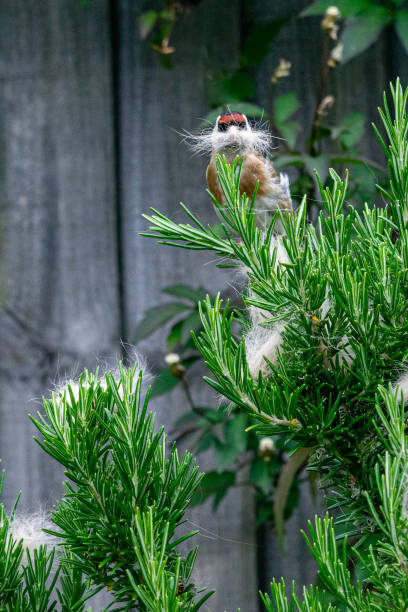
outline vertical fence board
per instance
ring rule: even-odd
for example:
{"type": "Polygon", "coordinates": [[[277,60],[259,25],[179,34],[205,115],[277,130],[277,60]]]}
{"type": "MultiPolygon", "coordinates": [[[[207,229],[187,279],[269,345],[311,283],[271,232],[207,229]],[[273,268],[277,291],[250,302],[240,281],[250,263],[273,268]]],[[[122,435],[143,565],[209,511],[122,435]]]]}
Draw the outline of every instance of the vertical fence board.
{"type": "Polygon", "coordinates": [[[0,77],[2,88],[0,100],[0,154],[2,275],[0,328],[2,337],[1,378],[0,455],[7,472],[5,499],[11,502],[19,489],[23,490],[22,507],[53,502],[61,490],[61,472],[32,441],[33,430],[27,416],[28,412],[36,413],[42,395],[61,374],[94,364],[96,356],[111,352],[118,335],[118,285],[112,155],[111,69],[108,1],[96,0],[87,9],[73,0],[49,1],[4,0],[0,6],[0,77]]]}
{"type": "MultiPolygon", "coordinates": [[[[231,273],[216,272],[213,254],[192,253],[158,245],[154,241],[138,237],[137,232],[147,229],[147,223],[140,216],[152,206],[178,220],[185,219],[178,205],[180,200],[188,204],[204,223],[216,221],[209,198],[204,192],[206,159],[193,158],[174,130],[199,128],[201,118],[208,112],[206,75],[209,68],[236,65],[239,51],[240,33],[240,2],[221,3],[211,0],[203,1],[180,19],[170,43],[176,47],[174,59],[175,68],[169,71],[160,66],[159,58],[140,41],[136,26],[139,8],[134,4],[122,0],[118,17],[120,88],[120,120],[121,198],[124,268],[125,326],[128,338],[146,309],[165,300],[159,291],[165,286],[173,283],[201,284],[214,292],[231,280],[231,273]]],[[[238,489],[230,494],[214,516],[209,505],[189,511],[188,518],[204,530],[197,541],[200,547],[197,565],[196,578],[199,583],[218,590],[208,603],[209,609],[233,611],[240,605],[243,610],[252,611],[256,609],[257,593],[252,501],[246,489],[238,489]]],[[[153,407],[159,410],[160,422],[170,428],[177,415],[187,410],[184,397],[177,391],[155,402],[153,407]]],[[[140,346],[153,367],[162,367],[166,336],[160,331],[140,346]]],[[[217,401],[200,380],[203,371],[198,370],[190,376],[198,383],[193,387],[197,402],[214,405],[217,401]]],[[[207,458],[200,456],[199,464],[205,469],[212,465],[207,458]]],[[[187,528],[195,528],[189,522],[187,528]]]]}

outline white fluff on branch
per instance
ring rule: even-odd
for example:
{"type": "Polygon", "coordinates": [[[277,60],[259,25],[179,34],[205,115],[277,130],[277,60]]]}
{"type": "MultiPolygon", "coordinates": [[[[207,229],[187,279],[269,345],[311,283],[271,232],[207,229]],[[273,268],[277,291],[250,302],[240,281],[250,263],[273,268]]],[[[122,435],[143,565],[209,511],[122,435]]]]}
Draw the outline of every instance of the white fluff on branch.
{"type": "Polygon", "coordinates": [[[264,378],[270,370],[268,361],[274,365],[277,365],[277,353],[282,343],[282,337],[281,333],[283,329],[283,325],[281,324],[271,327],[263,327],[258,323],[254,323],[245,337],[245,347],[247,364],[252,377],[257,378],[260,372],[264,378]]]}
{"type": "Polygon", "coordinates": [[[397,396],[399,400],[403,396],[404,405],[408,400],[408,371],[404,371],[401,375],[396,382],[393,387],[393,392],[398,394],[397,396]]]}
{"type": "MultiPolygon", "coordinates": [[[[266,376],[270,370],[268,362],[277,365],[277,354],[282,342],[282,337],[281,333],[284,327],[283,323],[267,326],[262,325],[270,317],[270,313],[251,305],[248,311],[251,324],[249,329],[245,337],[245,343],[246,359],[250,373],[256,379],[261,371],[262,376],[266,376]]],[[[275,270],[280,264],[289,262],[288,256],[281,235],[275,235],[271,237],[270,249],[271,255],[276,249],[275,270]]]]}
{"type": "MultiPolygon", "coordinates": [[[[118,366],[121,356],[117,355],[111,360],[112,368],[108,362],[99,365],[99,370],[97,378],[90,373],[89,377],[82,376],[81,386],[86,389],[92,386],[98,386],[105,391],[107,388],[107,383],[105,375],[111,371],[114,379],[119,385],[118,391],[121,398],[123,398],[123,390],[120,383],[120,371],[118,366]]],[[[139,372],[143,371],[143,382],[145,383],[153,377],[148,370],[144,357],[137,353],[132,345],[126,345],[126,355],[128,363],[136,364],[136,371],[133,380],[133,391],[136,386],[139,372]]],[[[76,402],[79,400],[79,391],[80,385],[78,376],[74,377],[70,377],[59,384],[55,386],[54,391],[57,395],[64,396],[69,403],[71,397],[68,388],[69,386],[76,402]]]]}
{"type": "Polygon", "coordinates": [[[57,542],[57,538],[43,531],[45,529],[51,530],[56,528],[50,520],[48,514],[43,511],[39,511],[28,515],[16,514],[9,524],[9,533],[12,535],[15,542],[23,541],[24,556],[22,560],[24,564],[28,561],[26,552],[28,548],[32,560],[33,558],[34,550],[38,549],[42,546],[47,546],[48,550],[56,546],[57,542]]]}

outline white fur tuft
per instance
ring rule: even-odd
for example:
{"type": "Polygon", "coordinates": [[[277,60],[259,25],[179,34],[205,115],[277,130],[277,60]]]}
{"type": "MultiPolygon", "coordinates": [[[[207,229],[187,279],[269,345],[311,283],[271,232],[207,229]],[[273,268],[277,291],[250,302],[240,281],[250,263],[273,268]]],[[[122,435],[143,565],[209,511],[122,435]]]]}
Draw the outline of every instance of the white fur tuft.
{"type": "Polygon", "coordinates": [[[407,371],[403,373],[402,374],[396,382],[393,387],[393,392],[398,394],[397,395],[398,399],[400,399],[402,394],[403,398],[404,404],[406,404],[408,400],[408,371],[407,371]]]}
{"type": "MultiPolygon", "coordinates": [[[[251,325],[245,337],[245,342],[246,358],[250,373],[254,378],[258,377],[259,371],[263,376],[267,376],[270,369],[267,361],[277,366],[277,353],[282,343],[282,337],[281,333],[284,327],[284,323],[280,323],[266,327],[261,324],[266,322],[268,318],[271,314],[258,308],[251,306],[248,311],[251,325]]],[[[281,235],[274,235],[271,237],[270,248],[271,255],[275,248],[276,250],[275,270],[281,263],[289,263],[289,259],[281,235]]]]}
{"type": "Polygon", "coordinates": [[[277,364],[277,353],[282,343],[282,337],[281,333],[283,329],[283,325],[277,325],[273,327],[263,327],[256,322],[250,329],[245,338],[246,360],[251,374],[253,378],[257,378],[260,371],[263,377],[268,375],[270,369],[267,361],[271,362],[275,367],[277,364]]]}
{"type": "MultiPolygon", "coordinates": [[[[16,514],[9,524],[9,530],[15,542],[23,541],[23,548],[28,550],[32,559],[34,551],[40,547],[45,545],[49,550],[57,545],[57,538],[43,531],[43,529],[51,530],[56,528],[50,520],[48,514],[42,511],[37,512],[29,515],[16,514]]],[[[27,563],[27,556],[25,551],[23,558],[23,563],[27,563]]]]}
{"type": "Polygon", "coordinates": [[[280,185],[282,189],[290,199],[291,196],[290,193],[289,178],[287,174],[281,173],[280,174],[280,185]]]}
{"type": "MultiPolygon", "coordinates": [[[[98,376],[91,374],[82,377],[82,387],[88,388],[92,385],[98,385],[105,391],[107,386],[105,374],[111,372],[116,382],[120,382],[120,372],[118,364],[122,356],[116,355],[110,362],[106,361],[99,364],[99,369],[98,376]]],[[[153,378],[148,370],[144,357],[137,353],[132,345],[127,344],[123,345],[126,355],[126,361],[132,364],[136,364],[136,368],[135,375],[133,379],[133,385],[135,388],[137,381],[139,372],[143,371],[143,382],[145,383],[153,378]]],[[[72,377],[55,386],[53,390],[57,395],[64,396],[69,401],[70,395],[67,388],[70,387],[76,402],[79,398],[79,382],[78,377],[72,377]]],[[[123,398],[123,391],[121,387],[119,389],[119,395],[123,398]]]]}
{"type": "Polygon", "coordinates": [[[214,152],[221,153],[226,149],[236,150],[236,154],[244,154],[250,151],[256,151],[266,156],[271,150],[273,137],[271,133],[264,129],[251,128],[248,124],[248,129],[231,128],[226,132],[222,132],[218,131],[217,126],[213,128],[203,130],[200,134],[184,133],[183,140],[195,154],[200,155],[210,154],[214,152]]]}

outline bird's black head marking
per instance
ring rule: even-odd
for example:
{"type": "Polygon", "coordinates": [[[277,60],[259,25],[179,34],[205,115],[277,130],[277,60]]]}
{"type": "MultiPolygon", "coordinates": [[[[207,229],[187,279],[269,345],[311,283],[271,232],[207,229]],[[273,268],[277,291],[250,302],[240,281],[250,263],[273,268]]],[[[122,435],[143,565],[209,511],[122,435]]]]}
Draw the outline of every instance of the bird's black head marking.
{"type": "Polygon", "coordinates": [[[228,112],[223,114],[218,118],[217,123],[217,127],[218,131],[222,131],[223,132],[227,131],[229,127],[234,126],[238,127],[240,129],[247,129],[247,121],[245,115],[237,112],[228,112]]]}

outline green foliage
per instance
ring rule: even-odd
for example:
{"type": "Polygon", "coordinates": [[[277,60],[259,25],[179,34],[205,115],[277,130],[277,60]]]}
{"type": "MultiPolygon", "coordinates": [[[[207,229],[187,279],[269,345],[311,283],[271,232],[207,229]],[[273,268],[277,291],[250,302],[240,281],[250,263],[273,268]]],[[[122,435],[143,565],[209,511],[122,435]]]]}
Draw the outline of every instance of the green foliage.
{"type": "Polygon", "coordinates": [[[344,51],[342,61],[345,63],[368,48],[376,41],[384,27],[388,25],[392,20],[392,16],[389,10],[384,6],[372,6],[359,14],[358,18],[349,19],[345,26],[342,37],[342,41],[344,46],[344,51]]]}
{"type": "MultiPolygon", "coordinates": [[[[399,7],[403,6],[404,0],[384,0],[380,2],[375,2],[371,0],[338,0],[334,5],[339,9],[341,16],[346,18],[345,24],[341,38],[344,49],[342,60],[344,64],[370,47],[380,36],[386,26],[394,25],[398,36],[405,49],[408,50],[408,11],[399,7]]],[[[328,0],[318,0],[302,12],[302,16],[322,15],[334,4],[328,0]]]]}
{"type": "Polygon", "coordinates": [[[294,93],[287,93],[289,94],[284,94],[276,98],[274,108],[274,123],[279,132],[285,140],[289,149],[294,149],[295,147],[297,136],[301,129],[300,124],[294,121],[289,121],[292,115],[296,113],[300,106],[298,99],[294,93]]]}
{"type": "MultiPolygon", "coordinates": [[[[188,437],[190,446],[197,454],[213,448],[216,471],[205,474],[201,483],[194,494],[193,505],[201,503],[213,496],[213,506],[215,510],[230,488],[238,484],[238,473],[243,470],[249,468],[249,481],[252,485],[256,501],[258,526],[266,521],[273,521],[273,502],[276,495],[275,484],[286,461],[286,448],[282,440],[277,436],[270,438],[268,449],[262,450],[262,439],[252,431],[245,432],[249,420],[233,406],[224,406],[221,410],[195,405],[189,375],[189,369],[199,358],[200,354],[196,349],[191,337],[191,331],[200,334],[202,328],[198,305],[208,293],[202,288],[194,288],[184,285],[164,287],[163,293],[185,300],[189,304],[179,303],[178,308],[174,309],[175,304],[171,302],[149,309],[144,315],[134,334],[136,341],[149,335],[171,320],[172,324],[167,337],[167,349],[178,353],[168,355],[176,360],[164,367],[153,381],[151,396],[155,397],[169,392],[179,385],[185,391],[186,403],[189,409],[175,422],[174,437],[177,441],[188,437]]],[[[288,519],[297,503],[297,495],[292,495],[283,502],[284,517],[288,519]]],[[[234,303],[234,311],[237,317],[243,307],[242,303],[234,303]]],[[[297,491],[297,472],[294,486],[297,491]]]]}
{"type": "Polygon", "coordinates": [[[317,564],[322,591],[304,589],[302,602],[293,591],[289,602],[284,583],[271,583],[271,595],[262,596],[268,610],[348,610],[355,611],[406,610],[408,599],[407,475],[408,467],[405,402],[393,385],[406,362],[408,237],[407,162],[407,94],[398,82],[391,89],[394,110],[392,114],[385,99],[381,117],[386,137],[379,137],[388,162],[389,186],[383,192],[390,204],[382,210],[366,205],[361,214],[351,206],[345,209],[348,186],[348,173],[343,181],[334,170],[330,170],[331,186],[319,183],[323,209],[315,227],[307,223],[305,198],[293,215],[283,212],[277,213],[284,230],[281,240],[287,257],[279,261],[274,232],[276,217],[265,234],[257,228],[253,213],[254,202],[239,193],[240,167],[238,159],[230,166],[222,157],[217,159],[218,178],[226,201],[223,206],[213,201],[224,225],[224,237],[215,240],[211,228],[206,228],[189,213],[192,224],[176,224],[157,212],[147,218],[152,226],[148,234],[168,245],[210,250],[249,271],[244,303],[265,313],[265,330],[279,322],[283,327],[275,365],[269,362],[269,374],[253,376],[248,368],[245,335],[251,323],[224,306],[220,297],[206,299],[200,307],[203,330],[194,340],[211,373],[206,382],[245,414],[259,436],[282,436],[292,443],[291,454],[311,449],[310,470],[318,472],[327,495],[328,508],[334,515],[309,525],[308,546],[317,564]],[[357,564],[361,579],[355,581],[351,568],[357,564]]]}
{"type": "MultiPolygon", "coordinates": [[[[242,113],[246,115],[251,118],[268,119],[268,115],[265,110],[258,106],[249,102],[234,102],[233,107],[234,111],[242,113]]],[[[229,107],[228,103],[224,103],[217,107],[209,113],[206,116],[205,120],[206,124],[215,124],[217,118],[221,114],[227,111],[229,107]]]]}
{"type": "MultiPolygon", "coordinates": [[[[62,612],[84,612],[86,601],[100,589],[90,587],[90,582],[84,578],[80,568],[66,565],[64,558],[57,557],[55,549],[47,550],[46,546],[40,545],[32,550],[25,550],[23,540],[17,540],[13,534],[12,524],[15,519],[16,504],[10,516],[7,515],[3,504],[0,504],[0,612],[51,612],[56,609],[62,612]],[[55,599],[54,588],[60,578],[60,586],[56,590],[57,599],[55,599]]],[[[0,479],[0,494],[3,487],[4,475],[4,470],[0,479]]]]}
{"type": "Polygon", "coordinates": [[[217,508],[220,502],[226,494],[229,488],[235,484],[236,479],[236,475],[234,471],[224,471],[220,473],[216,472],[210,472],[206,473],[192,501],[192,505],[196,505],[201,503],[214,494],[214,508],[217,508]]]}
{"type": "MultiPolygon", "coordinates": [[[[343,16],[346,17],[356,16],[363,11],[369,9],[372,5],[371,0],[337,0],[335,5],[343,16]]],[[[334,4],[328,0],[316,0],[314,3],[302,11],[301,15],[305,16],[322,15],[326,13],[327,9],[334,4]]]]}
{"type": "MultiPolygon", "coordinates": [[[[208,85],[210,106],[217,107],[217,111],[223,112],[228,109],[228,105],[233,104],[234,108],[253,117],[263,116],[262,110],[252,105],[244,110],[238,108],[237,103],[243,103],[252,99],[255,91],[255,75],[254,70],[270,52],[272,43],[288,20],[286,16],[276,19],[253,25],[243,42],[239,60],[239,66],[233,70],[218,69],[209,73],[208,85]]],[[[212,114],[205,119],[212,119],[212,114]]]]}
{"type": "Polygon", "coordinates": [[[166,458],[166,439],[161,428],[156,432],[153,415],[147,413],[148,395],[141,401],[142,375],[136,376],[135,367],[127,372],[120,365],[120,377],[117,381],[110,373],[102,380],[86,371],[80,379],[77,388],[71,385],[64,391],[44,401],[45,416],[39,414],[37,419],[32,419],[42,436],[38,443],[51,456],[64,466],[69,480],[65,485],[66,492],[62,500],[55,505],[52,516],[55,532],[71,555],[65,559],[65,565],[73,570],[78,567],[97,586],[111,591],[118,610],[128,610],[136,606],[138,610],[177,611],[193,612],[199,609],[212,593],[207,593],[197,601],[195,589],[190,580],[197,550],[191,551],[184,559],[177,550],[178,545],[195,534],[190,532],[175,539],[175,532],[201,478],[189,452],[180,460],[174,445],[166,458]]]}
{"type": "Polygon", "coordinates": [[[151,335],[151,333],[166,323],[177,315],[187,310],[188,308],[185,303],[175,302],[171,302],[169,303],[163,304],[149,310],[149,312],[141,322],[135,332],[134,337],[135,343],[151,335]]]}
{"type": "Polygon", "coordinates": [[[141,583],[137,581],[135,575],[131,571],[127,570],[129,581],[141,606],[150,612],[196,612],[212,594],[207,592],[196,604],[192,600],[190,591],[191,585],[185,586],[191,574],[198,549],[191,552],[183,564],[180,557],[177,558],[170,573],[166,568],[168,564],[168,557],[166,553],[169,547],[169,522],[165,526],[158,544],[157,539],[157,526],[152,507],[142,515],[138,506],[136,512],[136,533],[132,532],[134,551],[143,579],[141,583]]]}

